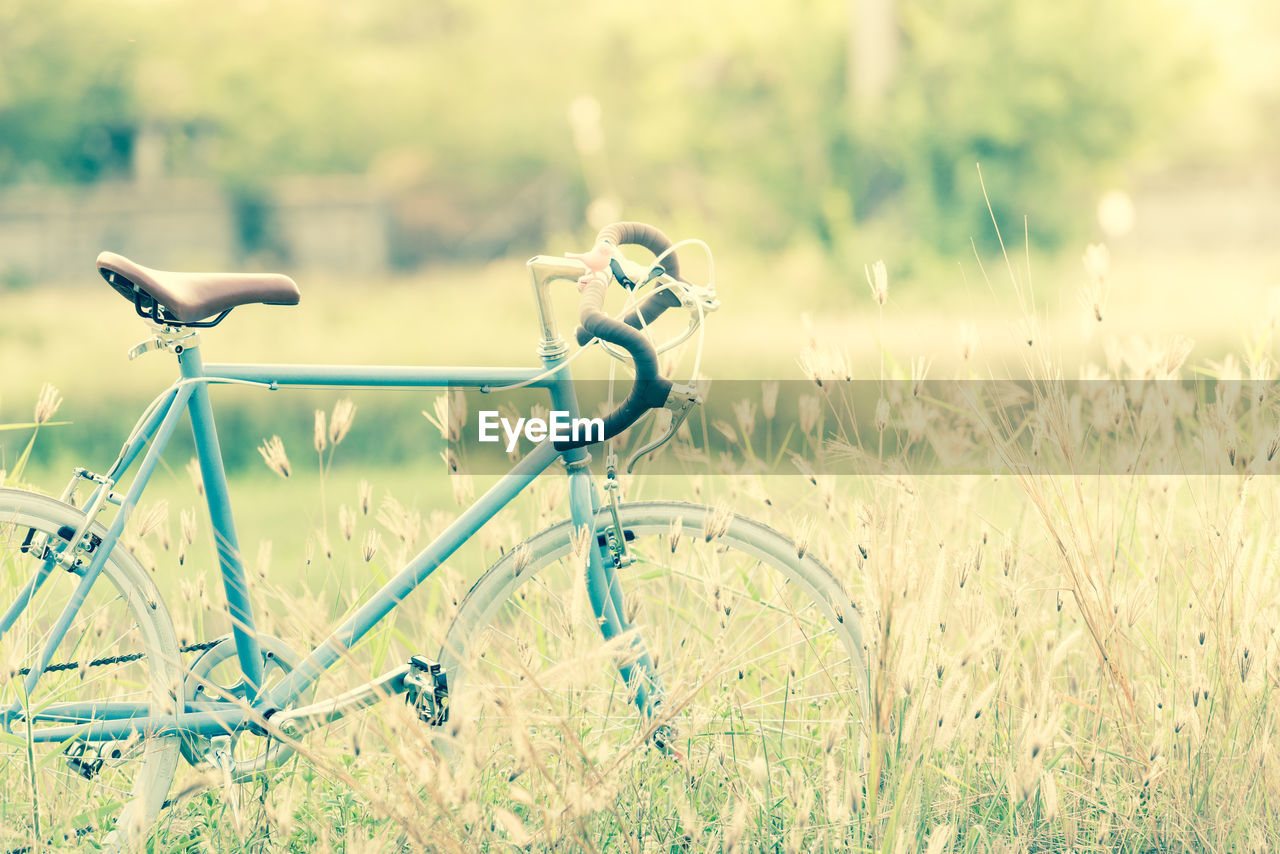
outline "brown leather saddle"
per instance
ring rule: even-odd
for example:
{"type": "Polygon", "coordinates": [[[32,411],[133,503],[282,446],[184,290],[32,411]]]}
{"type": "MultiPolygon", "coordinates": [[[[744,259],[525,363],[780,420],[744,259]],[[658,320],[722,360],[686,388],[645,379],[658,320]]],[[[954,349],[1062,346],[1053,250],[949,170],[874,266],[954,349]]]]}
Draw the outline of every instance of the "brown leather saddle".
{"type": "Polygon", "coordinates": [[[220,321],[233,308],[245,304],[296,305],[300,299],[299,289],[291,278],[278,274],[197,273],[170,272],[151,269],[112,252],[102,252],[96,260],[98,271],[112,288],[131,301],[140,315],[159,323],[183,326],[210,326],[220,321]]]}

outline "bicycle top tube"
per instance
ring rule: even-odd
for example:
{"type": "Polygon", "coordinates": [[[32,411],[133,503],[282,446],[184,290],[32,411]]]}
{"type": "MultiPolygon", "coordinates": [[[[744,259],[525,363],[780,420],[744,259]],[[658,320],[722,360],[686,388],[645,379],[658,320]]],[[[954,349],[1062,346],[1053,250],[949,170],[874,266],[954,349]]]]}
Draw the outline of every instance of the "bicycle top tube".
{"type": "Polygon", "coordinates": [[[453,387],[483,389],[521,383],[534,387],[551,387],[556,381],[555,376],[538,378],[545,372],[540,368],[496,367],[443,367],[225,363],[207,363],[203,370],[209,378],[260,383],[273,387],[386,388],[438,388],[453,387]]]}

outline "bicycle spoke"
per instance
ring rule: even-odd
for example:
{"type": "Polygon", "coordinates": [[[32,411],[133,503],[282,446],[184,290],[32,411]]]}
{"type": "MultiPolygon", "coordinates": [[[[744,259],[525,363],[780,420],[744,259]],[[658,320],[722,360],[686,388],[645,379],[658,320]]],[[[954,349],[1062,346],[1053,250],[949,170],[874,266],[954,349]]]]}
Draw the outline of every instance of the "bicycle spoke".
{"type": "Polygon", "coordinates": [[[622,594],[624,622],[652,657],[656,670],[643,678],[661,686],[660,702],[646,719],[621,681],[618,665],[604,656],[587,663],[588,639],[605,649],[590,608],[577,610],[581,569],[566,545],[538,568],[524,569],[523,587],[495,585],[505,600],[492,614],[476,639],[454,701],[465,706],[467,696],[482,697],[483,715],[477,722],[478,737],[486,744],[484,771],[498,776],[494,792],[503,791],[502,775],[519,774],[524,760],[510,752],[510,727],[524,728],[545,755],[565,758],[544,765],[536,782],[550,795],[576,785],[591,786],[590,767],[615,786],[642,792],[645,802],[664,803],[669,786],[685,790],[709,821],[720,821],[729,780],[755,779],[749,764],[765,757],[770,775],[785,775],[789,767],[813,767],[829,748],[827,728],[850,717],[858,654],[849,635],[826,605],[847,600],[833,580],[819,571],[798,577],[794,547],[779,538],[777,561],[767,561],[726,534],[709,543],[697,534],[681,540],[673,553],[667,536],[671,522],[656,520],[627,544],[633,563],[613,570],[622,594]]]}

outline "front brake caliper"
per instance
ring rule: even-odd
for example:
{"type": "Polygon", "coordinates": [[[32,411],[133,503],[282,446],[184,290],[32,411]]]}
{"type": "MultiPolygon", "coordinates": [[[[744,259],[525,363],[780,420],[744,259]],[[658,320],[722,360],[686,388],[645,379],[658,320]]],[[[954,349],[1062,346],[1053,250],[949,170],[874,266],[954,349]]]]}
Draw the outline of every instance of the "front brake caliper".
{"type": "Polygon", "coordinates": [[[628,550],[626,536],[620,521],[619,507],[620,503],[620,485],[617,478],[617,455],[611,448],[606,458],[606,482],[604,487],[608,500],[608,504],[611,516],[611,522],[604,535],[605,541],[610,557],[615,568],[621,568],[630,565],[633,559],[628,550]]]}

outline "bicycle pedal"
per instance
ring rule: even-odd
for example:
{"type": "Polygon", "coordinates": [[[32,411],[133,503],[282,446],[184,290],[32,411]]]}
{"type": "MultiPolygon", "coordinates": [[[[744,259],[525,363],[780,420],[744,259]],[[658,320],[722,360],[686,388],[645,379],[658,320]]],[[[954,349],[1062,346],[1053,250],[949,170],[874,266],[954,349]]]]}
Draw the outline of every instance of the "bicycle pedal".
{"type": "Polygon", "coordinates": [[[683,761],[685,756],[678,746],[678,732],[672,724],[662,724],[656,728],[650,738],[653,745],[664,755],[678,762],[683,761]]]}
{"type": "Polygon", "coordinates": [[[432,726],[440,726],[448,720],[448,686],[446,673],[437,661],[422,655],[413,655],[409,661],[409,669],[404,678],[406,689],[406,702],[414,708],[420,720],[432,726]]]}
{"type": "Polygon", "coordinates": [[[64,751],[69,768],[85,780],[92,780],[99,772],[104,764],[104,760],[99,751],[82,741],[75,741],[64,751]]]}

